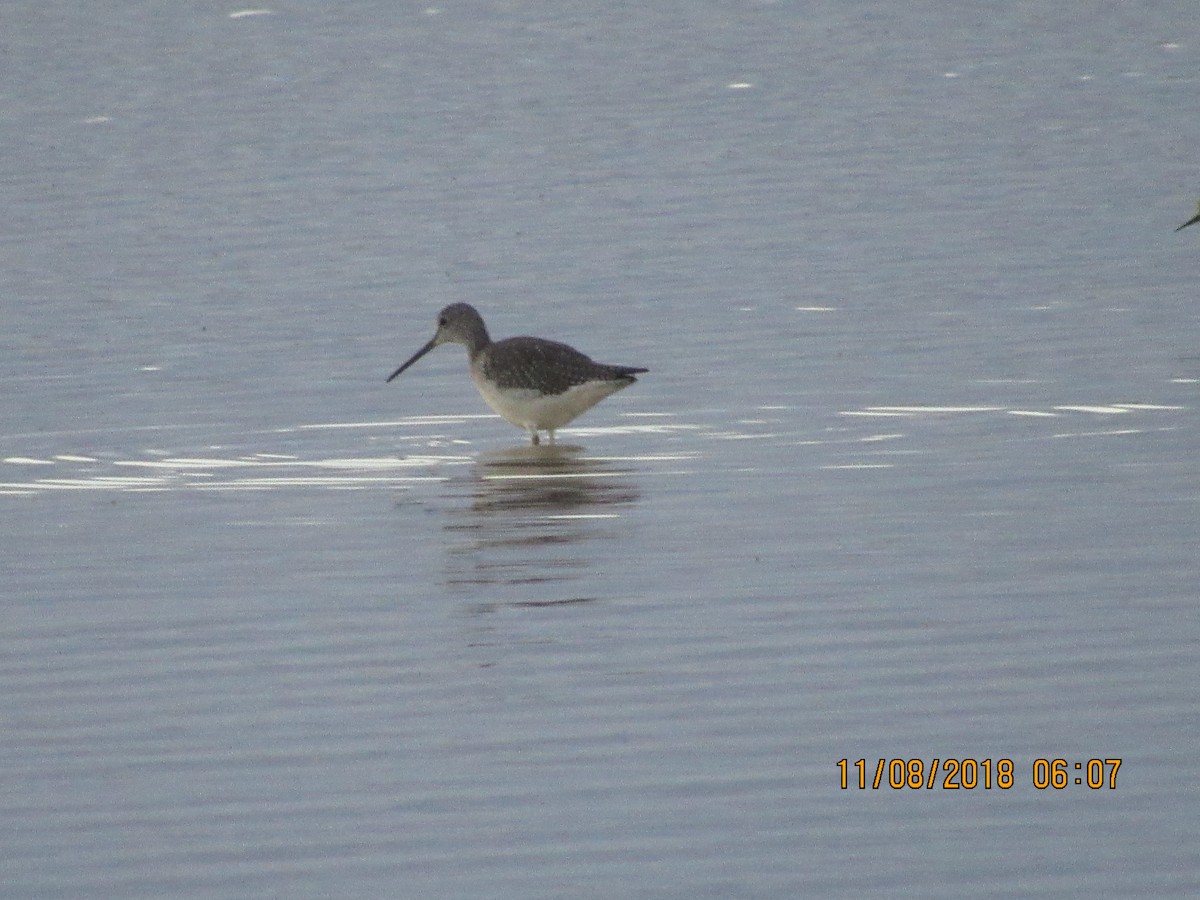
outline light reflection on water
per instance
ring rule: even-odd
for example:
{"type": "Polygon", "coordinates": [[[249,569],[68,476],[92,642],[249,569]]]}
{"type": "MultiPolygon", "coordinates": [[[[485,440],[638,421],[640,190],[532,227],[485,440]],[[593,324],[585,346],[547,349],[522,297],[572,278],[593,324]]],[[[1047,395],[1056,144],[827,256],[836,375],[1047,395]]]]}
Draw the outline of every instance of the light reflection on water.
{"type": "MultiPolygon", "coordinates": [[[[908,430],[879,433],[832,425],[821,430],[801,422],[795,410],[777,406],[749,408],[739,417],[719,417],[713,422],[685,422],[668,414],[628,414],[629,421],[616,426],[569,429],[569,439],[650,452],[590,456],[582,445],[564,443],[554,447],[511,446],[503,449],[478,451],[468,441],[451,435],[464,432],[472,420],[497,418],[484,415],[422,416],[383,422],[309,424],[250,435],[220,435],[220,441],[176,452],[150,448],[135,452],[94,448],[94,433],[59,432],[53,452],[15,452],[0,460],[0,496],[26,496],[65,491],[135,492],[309,490],[372,490],[416,487],[445,480],[459,468],[475,466],[473,500],[476,512],[514,507],[547,515],[559,504],[558,515],[577,514],[587,506],[630,502],[631,488],[620,490],[620,477],[633,473],[634,467],[692,460],[705,455],[705,443],[748,440],[758,446],[856,446],[890,441],[892,454],[923,452],[903,447],[905,439],[916,438],[921,448],[928,446],[919,433],[929,423],[964,417],[994,416],[1048,424],[1045,432],[1022,432],[1021,439],[1114,437],[1175,429],[1177,417],[1187,406],[1149,402],[1056,403],[1050,399],[1042,406],[908,404],[865,406],[836,412],[841,422],[884,420],[909,423],[908,430]],[[305,443],[307,434],[328,437],[349,430],[365,436],[315,448],[305,443]],[[396,448],[385,455],[343,456],[346,448],[389,444],[396,448]],[[411,433],[432,425],[449,426],[452,433],[411,433]],[[1123,427],[1095,427],[1119,417],[1123,427]],[[671,439],[671,451],[660,441],[671,439]]],[[[859,459],[837,459],[823,468],[854,468],[863,465],[859,459]]],[[[998,419],[993,428],[997,440],[1009,439],[998,419]]],[[[134,435],[108,434],[114,444],[134,435]]],[[[10,442],[29,436],[9,435],[10,442]]]]}

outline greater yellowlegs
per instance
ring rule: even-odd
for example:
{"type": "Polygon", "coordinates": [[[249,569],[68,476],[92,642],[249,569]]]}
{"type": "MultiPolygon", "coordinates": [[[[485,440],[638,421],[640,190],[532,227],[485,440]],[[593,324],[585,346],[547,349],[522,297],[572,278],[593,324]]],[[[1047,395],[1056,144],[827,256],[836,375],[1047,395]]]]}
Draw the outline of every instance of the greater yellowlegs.
{"type": "Polygon", "coordinates": [[[1174,230],[1177,232],[1187,227],[1200,221],[1200,205],[1198,205],[1198,210],[1195,216],[1174,230]]]}
{"type": "Polygon", "coordinates": [[[534,445],[539,443],[538,431],[547,430],[550,445],[554,443],[555,430],[568,423],[609,395],[634,383],[636,375],[649,371],[644,368],[600,364],[566,344],[534,337],[514,337],[495,342],[491,341],[482,317],[474,307],[465,303],[456,303],[442,309],[438,316],[436,333],[430,341],[388,377],[390,382],[427,353],[443,343],[461,343],[468,349],[470,377],[486,403],[506,421],[528,432],[534,445]]]}

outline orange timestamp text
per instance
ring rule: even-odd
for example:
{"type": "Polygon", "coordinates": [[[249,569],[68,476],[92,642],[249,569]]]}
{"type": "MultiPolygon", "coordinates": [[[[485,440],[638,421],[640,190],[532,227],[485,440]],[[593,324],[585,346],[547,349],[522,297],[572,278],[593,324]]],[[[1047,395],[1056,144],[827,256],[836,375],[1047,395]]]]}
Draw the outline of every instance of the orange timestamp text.
{"type": "MultiPolygon", "coordinates": [[[[836,762],[839,773],[840,789],[845,790],[855,787],[861,790],[871,789],[954,790],[992,789],[1007,790],[1016,786],[1018,768],[1011,758],[934,758],[927,761],[920,758],[878,759],[870,764],[865,758],[854,761],[844,758],[836,762]]],[[[1060,790],[1073,786],[1115,790],[1117,773],[1123,760],[1117,758],[1095,758],[1073,761],[1062,758],[1036,758],[1030,766],[1030,784],[1037,790],[1051,789],[1060,790]]]]}

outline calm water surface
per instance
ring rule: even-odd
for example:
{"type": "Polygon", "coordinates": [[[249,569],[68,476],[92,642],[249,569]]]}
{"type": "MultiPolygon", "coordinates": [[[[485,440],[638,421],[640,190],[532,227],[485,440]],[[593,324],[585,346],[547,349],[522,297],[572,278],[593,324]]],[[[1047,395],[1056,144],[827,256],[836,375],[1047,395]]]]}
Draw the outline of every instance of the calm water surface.
{"type": "Polygon", "coordinates": [[[1004,897],[1186,897],[1200,892],[1197,738],[1200,315],[1195,296],[1200,230],[1172,231],[1195,207],[1200,22],[1182,1],[1136,11],[1079,1],[1005,15],[947,5],[715,3],[624,8],[578,3],[446,6],[7,5],[1,13],[0,342],[0,895],[7,897],[1004,897]],[[478,305],[496,337],[533,333],[651,372],[560,433],[560,448],[530,448],[473,393],[461,348],[443,348],[390,385],[383,378],[430,337],[437,309],[459,299],[478,305]],[[840,760],[891,760],[1013,760],[1011,788],[948,789],[840,788],[840,760]],[[1034,760],[1067,759],[1068,785],[1038,789],[1034,760]],[[1091,759],[1121,760],[1113,789],[1086,786],[1091,759]]]}

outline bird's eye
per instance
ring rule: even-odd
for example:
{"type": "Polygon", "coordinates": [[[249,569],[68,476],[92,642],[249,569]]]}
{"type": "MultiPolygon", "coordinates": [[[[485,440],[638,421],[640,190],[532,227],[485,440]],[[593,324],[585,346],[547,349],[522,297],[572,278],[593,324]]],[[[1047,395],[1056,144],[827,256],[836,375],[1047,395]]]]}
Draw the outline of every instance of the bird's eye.
{"type": "Polygon", "coordinates": [[[440,317],[438,321],[439,327],[445,327],[447,323],[446,317],[440,317]]]}

